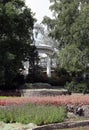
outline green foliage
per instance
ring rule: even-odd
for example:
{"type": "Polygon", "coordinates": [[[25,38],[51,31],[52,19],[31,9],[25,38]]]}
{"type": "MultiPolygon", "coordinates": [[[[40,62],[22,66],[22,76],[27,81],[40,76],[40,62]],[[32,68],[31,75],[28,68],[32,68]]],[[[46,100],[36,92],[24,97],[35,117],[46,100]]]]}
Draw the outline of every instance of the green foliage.
{"type": "Polygon", "coordinates": [[[65,47],[60,50],[59,53],[59,62],[61,63],[59,63],[61,67],[65,69],[69,72],[75,72],[73,71],[78,72],[85,69],[86,68],[86,64],[88,64],[88,59],[86,55],[87,55],[86,50],[81,51],[78,46],[79,45],[73,44],[67,44],[69,45],[65,45],[65,47]]]}
{"type": "Polygon", "coordinates": [[[76,87],[76,82],[75,81],[71,81],[70,83],[67,82],[65,87],[68,91],[69,92],[73,92],[75,87],[76,87]]]}
{"type": "Polygon", "coordinates": [[[50,78],[48,78],[48,83],[52,84],[51,85],[56,87],[57,86],[59,87],[57,88],[63,87],[66,83],[66,82],[70,81],[70,77],[69,77],[66,75],[61,75],[60,77],[58,76],[53,76],[50,78]]]}
{"type": "Polygon", "coordinates": [[[70,31],[73,37],[73,40],[80,45],[81,50],[83,50],[83,48],[89,47],[88,43],[89,31],[89,23],[88,25],[89,17],[89,3],[84,6],[82,7],[84,8],[81,8],[79,16],[78,16],[72,26],[70,31]]]}
{"type": "Polygon", "coordinates": [[[65,107],[58,107],[54,106],[50,105],[52,106],[47,105],[49,106],[44,106],[36,105],[28,104],[30,105],[21,106],[15,107],[17,106],[8,107],[4,109],[1,109],[0,107],[0,120],[5,122],[8,123],[19,122],[25,124],[32,123],[32,122],[38,125],[40,125],[52,123],[63,122],[67,115],[67,113],[65,107]]]}
{"type": "Polygon", "coordinates": [[[32,33],[34,22],[33,14],[32,13],[30,9],[26,7],[25,2],[22,0],[10,0],[6,1],[2,0],[1,2],[0,0],[0,86],[17,86],[17,81],[16,83],[15,79],[19,72],[19,69],[22,68],[22,61],[24,61],[27,56],[27,51],[28,51],[27,47],[30,48],[30,44],[32,43],[32,33]]]}
{"type": "Polygon", "coordinates": [[[71,81],[71,78],[69,74],[64,68],[59,68],[61,69],[56,69],[55,74],[53,74],[51,78],[48,79],[48,81],[51,85],[61,87],[63,87],[66,83],[67,82],[71,81]]]}
{"type": "MultiPolygon", "coordinates": [[[[79,13],[78,8],[79,5],[77,1],[73,0],[72,1],[66,0],[67,1],[63,0],[65,1],[52,1],[52,3],[50,7],[51,11],[53,12],[54,18],[55,19],[50,19],[50,22],[48,22],[48,21],[44,19],[43,22],[43,23],[47,24],[50,28],[50,36],[54,37],[56,39],[60,42],[60,46],[61,45],[72,43],[72,35],[71,37],[70,29],[75,20],[75,19],[79,13]],[[54,25],[50,27],[49,24],[54,25]]],[[[44,17],[47,19],[49,18],[44,17]]]]}
{"type": "Polygon", "coordinates": [[[74,71],[78,72],[79,71],[85,71],[86,66],[89,62],[89,43],[88,45],[89,39],[89,18],[89,2],[86,0],[50,0],[51,4],[50,8],[53,13],[53,17],[54,16],[52,19],[48,17],[44,17],[43,22],[43,23],[47,25],[49,29],[49,34],[51,37],[56,39],[59,43],[59,68],[60,66],[62,67],[68,71],[72,72],[74,71]]]}
{"type": "Polygon", "coordinates": [[[65,70],[67,69],[61,68],[59,70],[59,67],[56,71],[57,75],[60,77],[62,75],[69,76],[69,73],[65,70]]]}
{"type": "Polygon", "coordinates": [[[75,81],[71,81],[71,82],[66,84],[66,87],[69,92],[83,93],[84,94],[89,93],[89,91],[88,84],[85,82],[81,82],[79,83],[75,81]]]}
{"type": "Polygon", "coordinates": [[[29,61],[29,73],[27,77],[27,82],[34,82],[35,81],[38,76],[39,78],[39,76],[41,72],[40,69],[41,71],[41,69],[38,64],[39,62],[38,52],[37,51],[35,46],[33,45],[29,47],[27,47],[28,52],[27,50],[26,55],[26,56],[25,60],[29,61]]]}

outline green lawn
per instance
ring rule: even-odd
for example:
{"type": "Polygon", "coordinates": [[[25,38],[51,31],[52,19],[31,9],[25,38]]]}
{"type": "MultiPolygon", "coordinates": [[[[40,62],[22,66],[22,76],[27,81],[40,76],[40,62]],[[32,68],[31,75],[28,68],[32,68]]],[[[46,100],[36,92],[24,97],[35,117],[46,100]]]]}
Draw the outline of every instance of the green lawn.
{"type": "Polygon", "coordinates": [[[0,96],[0,99],[6,98],[10,98],[12,96],[0,96]]]}

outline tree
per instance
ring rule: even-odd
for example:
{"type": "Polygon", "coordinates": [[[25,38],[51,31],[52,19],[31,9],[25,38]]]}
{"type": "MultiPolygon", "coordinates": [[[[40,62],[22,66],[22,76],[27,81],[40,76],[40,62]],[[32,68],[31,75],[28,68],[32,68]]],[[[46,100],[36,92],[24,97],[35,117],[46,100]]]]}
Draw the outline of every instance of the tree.
{"type": "MultiPolygon", "coordinates": [[[[49,24],[53,25],[49,27],[51,27],[50,36],[54,37],[54,38],[60,42],[60,45],[68,44],[72,42],[72,37],[70,33],[70,29],[75,20],[75,19],[79,13],[78,7],[79,5],[77,1],[73,0],[74,1],[67,0],[64,0],[60,1],[52,1],[53,4],[50,7],[50,8],[53,12],[53,14],[55,14],[53,19],[51,20],[50,18],[51,23],[50,21],[49,24]]],[[[44,19],[46,18],[44,18],[43,23],[46,22],[47,24],[47,21],[46,21],[48,19],[47,17],[46,20],[44,19]]]]}
{"type": "Polygon", "coordinates": [[[86,65],[88,60],[86,57],[86,52],[87,54],[88,50],[89,49],[81,51],[77,45],[75,44],[70,44],[72,45],[68,44],[66,46],[59,51],[59,56],[60,66],[59,64],[60,67],[66,69],[69,73],[73,74],[72,73],[76,72],[77,73],[82,71],[80,70],[84,71],[86,69],[86,65]]]}
{"type": "Polygon", "coordinates": [[[39,65],[39,60],[38,53],[36,47],[37,46],[32,45],[31,46],[27,46],[27,48],[26,59],[25,59],[29,64],[29,66],[27,78],[27,82],[32,82],[36,81],[36,80],[40,74],[40,70],[41,71],[39,66],[38,63],[39,65]]]}
{"type": "Polygon", "coordinates": [[[62,64],[61,61],[63,61],[63,65],[65,68],[72,71],[72,69],[76,71],[77,71],[80,65],[82,66],[79,68],[84,70],[89,62],[89,52],[88,54],[89,48],[89,43],[88,45],[89,37],[89,23],[88,25],[89,17],[89,1],[87,0],[59,0],[50,0],[51,4],[50,8],[53,13],[53,17],[54,16],[52,19],[47,17],[44,17],[43,22],[45,24],[48,26],[50,32],[49,35],[53,38],[54,38],[59,41],[59,60],[59,64],[62,64]],[[77,67],[75,66],[78,65],[77,67]],[[63,58],[65,59],[62,59],[63,58]]]}
{"type": "Polygon", "coordinates": [[[87,5],[83,7],[80,11],[80,13],[78,17],[77,17],[75,22],[73,24],[70,30],[71,33],[73,37],[74,42],[79,45],[81,50],[83,50],[85,48],[89,48],[89,4],[87,4],[87,5]]]}
{"type": "Polygon", "coordinates": [[[27,54],[27,46],[31,47],[30,46],[30,45],[33,41],[33,36],[32,31],[34,26],[34,22],[35,20],[31,11],[27,6],[26,8],[25,2],[22,0],[4,0],[0,1],[0,86],[11,86],[14,81],[14,80],[16,76],[19,72],[18,72],[19,70],[22,66],[22,60],[23,62],[26,58],[27,54]]]}

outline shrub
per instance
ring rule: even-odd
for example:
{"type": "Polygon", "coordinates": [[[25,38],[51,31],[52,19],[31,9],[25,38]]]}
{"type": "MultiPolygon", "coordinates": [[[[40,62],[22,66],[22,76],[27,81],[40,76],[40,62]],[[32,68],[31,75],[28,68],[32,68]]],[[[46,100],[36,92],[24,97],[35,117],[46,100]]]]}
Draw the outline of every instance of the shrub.
{"type": "Polygon", "coordinates": [[[69,82],[71,83],[67,82],[65,86],[65,87],[68,91],[69,92],[73,92],[74,90],[75,85],[76,87],[76,82],[74,81],[69,82]]]}
{"type": "Polygon", "coordinates": [[[59,68],[61,69],[57,69],[56,72],[59,77],[62,75],[64,75],[67,76],[65,75],[69,76],[69,73],[63,68],[59,68]]]}
{"type": "Polygon", "coordinates": [[[48,79],[48,83],[49,83],[54,86],[59,86],[63,87],[66,83],[68,80],[69,82],[69,77],[64,75],[59,76],[61,77],[56,76],[52,76],[52,77],[48,79]]]}
{"type": "Polygon", "coordinates": [[[58,107],[51,105],[43,106],[45,105],[37,105],[29,104],[27,105],[19,106],[15,107],[17,106],[13,107],[15,106],[9,107],[4,108],[6,109],[1,109],[0,107],[0,121],[3,121],[7,123],[19,122],[24,124],[33,123],[38,124],[36,125],[41,125],[51,123],[61,122],[64,121],[65,117],[66,119],[67,113],[66,108],[64,107],[58,107]]]}
{"type": "Polygon", "coordinates": [[[66,87],[69,92],[74,92],[81,93],[86,94],[84,93],[89,93],[89,91],[88,84],[85,82],[81,82],[79,83],[75,81],[71,81],[71,82],[66,84],[66,87]]]}
{"type": "Polygon", "coordinates": [[[84,94],[89,93],[88,84],[83,82],[78,84],[77,83],[76,92],[82,92],[84,94]]]}

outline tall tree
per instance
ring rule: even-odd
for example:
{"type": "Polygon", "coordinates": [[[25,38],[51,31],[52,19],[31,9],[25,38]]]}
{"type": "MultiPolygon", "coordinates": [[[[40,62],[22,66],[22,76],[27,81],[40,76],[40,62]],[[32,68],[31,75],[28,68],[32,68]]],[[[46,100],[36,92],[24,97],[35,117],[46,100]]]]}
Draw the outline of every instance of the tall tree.
{"type": "Polygon", "coordinates": [[[34,24],[34,20],[33,15],[31,11],[28,7],[26,7],[24,0],[1,0],[0,3],[0,85],[11,85],[18,72],[19,68],[22,66],[22,61],[24,61],[26,57],[27,49],[26,50],[28,44],[29,47],[30,45],[31,44],[33,39],[32,32],[34,24]]]}
{"type": "MultiPolygon", "coordinates": [[[[61,45],[66,44],[68,44],[72,42],[72,37],[70,31],[70,29],[75,20],[79,13],[79,8],[78,10],[79,3],[75,0],[70,1],[72,0],[59,0],[61,1],[55,0],[57,1],[51,1],[51,3],[54,3],[50,6],[51,12],[52,10],[54,15],[54,19],[51,20],[53,21],[48,24],[52,23],[50,24],[52,24],[51,32],[50,30],[50,35],[59,41],[60,41],[60,43],[61,45]]],[[[44,20],[46,20],[44,19],[43,22],[45,22],[44,20]]],[[[47,20],[47,17],[46,19],[47,20]]]]}
{"type": "MultiPolygon", "coordinates": [[[[51,4],[50,8],[53,13],[53,19],[46,17],[44,17],[43,22],[45,24],[48,26],[50,32],[50,36],[51,36],[60,42],[59,46],[60,44],[59,54],[61,51],[61,55],[59,57],[63,55],[64,55],[65,65],[65,66],[69,65],[70,69],[72,66],[74,58],[72,58],[72,56],[75,57],[76,61],[76,63],[81,64],[81,63],[85,64],[81,67],[85,67],[83,68],[79,67],[82,69],[86,68],[86,66],[89,62],[89,56],[88,52],[89,44],[88,45],[89,37],[89,23],[88,25],[89,18],[88,13],[89,15],[89,1],[87,0],[54,0],[50,0],[51,4]],[[70,64],[67,64],[66,56],[68,56],[69,54],[71,58],[68,59],[70,64]],[[75,52],[71,51],[71,49],[72,51],[74,46],[75,52]],[[84,50],[84,54],[81,55],[81,52],[82,54],[84,50]],[[63,54],[66,53],[66,55],[63,54]],[[82,55],[82,59],[81,57],[82,55]],[[82,60],[79,60],[80,59],[82,60]],[[84,62],[85,61],[87,62],[84,62]]],[[[77,71],[79,69],[75,67],[77,71]]],[[[61,64],[60,60],[59,63],[61,64]]],[[[63,58],[62,56],[61,59],[63,58]]]]}

